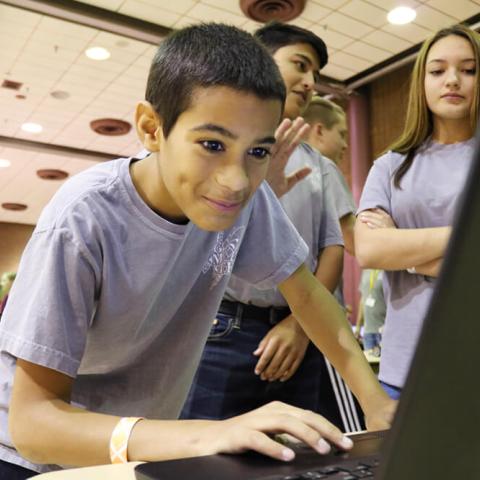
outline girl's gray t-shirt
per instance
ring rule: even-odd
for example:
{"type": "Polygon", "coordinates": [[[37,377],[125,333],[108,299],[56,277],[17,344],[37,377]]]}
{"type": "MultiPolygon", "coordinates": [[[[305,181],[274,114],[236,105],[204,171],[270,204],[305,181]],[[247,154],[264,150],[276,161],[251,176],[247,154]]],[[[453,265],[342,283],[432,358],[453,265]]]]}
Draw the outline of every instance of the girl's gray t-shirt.
{"type": "Polygon", "coordinates": [[[177,417],[188,392],[208,334],[235,262],[235,274],[261,288],[270,288],[289,277],[306,259],[308,250],[267,184],[263,183],[230,229],[220,232],[203,231],[191,223],[184,225],[170,223],[153,212],[143,201],[133,185],[129,170],[131,159],[121,159],[98,165],[75,176],[64,184],[43,212],[22,257],[17,276],[0,327],[0,458],[37,471],[45,471],[56,467],[33,465],[15,451],[8,433],[8,409],[17,357],[59,371],[73,378],[72,403],[92,411],[122,416],[142,416],[154,419],[173,419],[177,417]]]}
{"type": "MultiPolygon", "coordinates": [[[[412,165],[401,181],[401,190],[393,186],[393,175],[404,159],[404,155],[392,152],[387,153],[375,161],[369,173],[361,198],[358,212],[374,208],[381,208],[391,216],[398,228],[424,228],[448,226],[452,225],[458,199],[463,189],[473,155],[474,139],[454,144],[440,144],[429,140],[419,148],[412,165]]],[[[382,339],[382,353],[379,377],[384,382],[401,388],[404,384],[434,287],[435,283],[433,278],[409,273],[404,271],[386,271],[384,277],[384,290],[387,307],[386,319],[382,339]]],[[[455,319],[452,319],[452,328],[455,328],[455,319]]]]}

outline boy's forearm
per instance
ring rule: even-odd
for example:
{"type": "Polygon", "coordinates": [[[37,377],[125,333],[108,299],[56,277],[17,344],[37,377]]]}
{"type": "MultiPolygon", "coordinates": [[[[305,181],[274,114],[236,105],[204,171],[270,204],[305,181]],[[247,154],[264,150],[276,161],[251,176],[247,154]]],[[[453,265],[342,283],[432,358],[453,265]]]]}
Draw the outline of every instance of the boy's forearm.
{"type": "MultiPolygon", "coordinates": [[[[86,466],[110,463],[109,446],[111,434],[121,417],[107,415],[90,412],[72,406],[60,400],[56,400],[44,405],[35,413],[28,415],[29,436],[28,445],[22,442],[15,444],[21,454],[35,463],[86,466]],[[32,435],[37,438],[32,440],[32,435]]],[[[167,459],[182,458],[213,453],[214,437],[207,442],[203,435],[212,421],[175,421],[141,420],[133,428],[128,445],[128,461],[150,461],[167,459]]]]}
{"type": "Polygon", "coordinates": [[[305,287],[299,290],[297,285],[292,286],[285,282],[279,288],[288,301],[293,313],[309,337],[335,367],[359,401],[364,410],[368,410],[370,404],[377,396],[386,397],[357,342],[353,335],[351,327],[336,300],[314,278],[297,271],[297,274],[303,276],[301,282],[305,287]]]}

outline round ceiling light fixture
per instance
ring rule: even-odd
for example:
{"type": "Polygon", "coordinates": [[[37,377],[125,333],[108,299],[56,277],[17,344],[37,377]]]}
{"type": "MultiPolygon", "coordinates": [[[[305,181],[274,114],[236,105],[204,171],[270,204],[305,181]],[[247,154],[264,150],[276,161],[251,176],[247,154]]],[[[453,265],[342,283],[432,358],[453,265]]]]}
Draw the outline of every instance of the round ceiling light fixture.
{"type": "Polygon", "coordinates": [[[68,173],[62,170],[58,169],[40,169],[36,171],[37,176],[43,179],[48,180],[62,180],[68,177],[69,175],[68,173]]]}
{"type": "Polygon", "coordinates": [[[11,164],[11,162],[10,161],[6,159],[1,159],[0,157],[0,168],[8,168],[11,164]]]}
{"type": "Polygon", "coordinates": [[[106,49],[102,47],[93,47],[89,48],[85,51],[85,55],[90,59],[99,61],[106,60],[111,56],[110,52],[106,49]]]}
{"type": "Polygon", "coordinates": [[[300,15],[303,11],[305,6],[306,0],[240,0],[240,7],[243,13],[249,18],[255,21],[263,23],[274,20],[285,22],[292,20],[300,15]]]}
{"type": "Polygon", "coordinates": [[[21,129],[26,132],[31,133],[37,134],[42,132],[43,128],[40,124],[29,122],[28,122],[21,125],[21,129]]]}
{"type": "Polygon", "coordinates": [[[10,202],[6,202],[1,204],[2,208],[6,210],[15,211],[22,211],[27,209],[27,205],[19,203],[10,202]]]}
{"type": "Polygon", "coordinates": [[[90,126],[92,130],[101,135],[112,136],[117,136],[124,135],[128,134],[132,127],[130,123],[126,121],[118,119],[108,118],[104,118],[91,121],[90,126]]]}
{"type": "Polygon", "coordinates": [[[398,25],[403,25],[412,22],[416,17],[416,12],[413,8],[404,6],[399,6],[390,11],[387,15],[387,19],[391,24],[398,25]]]}

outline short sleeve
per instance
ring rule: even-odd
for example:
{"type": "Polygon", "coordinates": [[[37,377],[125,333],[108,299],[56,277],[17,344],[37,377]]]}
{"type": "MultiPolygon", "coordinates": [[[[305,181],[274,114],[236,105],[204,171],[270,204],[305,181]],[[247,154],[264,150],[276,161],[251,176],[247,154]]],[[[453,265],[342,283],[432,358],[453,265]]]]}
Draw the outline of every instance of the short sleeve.
{"type": "Polygon", "coordinates": [[[273,288],[287,278],[305,262],[308,254],[308,248],[283,209],[275,195],[266,182],[264,181],[252,200],[253,204],[250,220],[233,268],[233,274],[242,280],[260,289],[266,289],[273,288]]]}
{"type": "Polygon", "coordinates": [[[338,212],[336,203],[334,198],[332,176],[328,171],[322,175],[323,181],[323,187],[321,191],[322,198],[321,201],[321,226],[318,238],[318,250],[334,245],[344,245],[341,229],[339,221],[340,216],[338,212]]]}
{"type": "Polygon", "coordinates": [[[357,213],[370,209],[376,208],[380,208],[391,215],[392,210],[391,207],[392,171],[392,161],[391,154],[388,153],[375,161],[368,175],[361,197],[359,207],[357,213]]]}
{"type": "Polygon", "coordinates": [[[353,197],[341,173],[335,165],[331,165],[329,169],[329,175],[333,200],[338,214],[338,218],[340,219],[349,214],[354,214],[356,210],[355,201],[354,203],[353,197]]]}
{"type": "Polygon", "coordinates": [[[27,246],[21,260],[18,271],[0,327],[0,348],[14,356],[61,372],[73,377],[76,375],[84,351],[88,328],[95,308],[96,273],[88,253],[77,244],[68,230],[59,227],[34,233],[27,246]]]}

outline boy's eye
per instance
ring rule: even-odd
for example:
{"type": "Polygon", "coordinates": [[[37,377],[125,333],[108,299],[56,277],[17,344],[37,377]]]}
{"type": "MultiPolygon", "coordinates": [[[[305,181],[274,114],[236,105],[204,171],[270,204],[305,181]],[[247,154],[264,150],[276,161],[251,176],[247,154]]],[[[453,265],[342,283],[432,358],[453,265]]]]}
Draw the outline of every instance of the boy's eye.
{"type": "Polygon", "coordinates": [[[302,72],[306,72],[307,70],[307,66],[305,62],[298,60],[294,62],[297,66],[300,71],[302,72]]]}
{"type": "Polygon", "coordinates": [[[220,141],[208,140],[204,140],[200,142],[200,143],[204,149],[205,149],[212,152],[217,152],[224,151],[225,149],[223,143],[219,142],[220,141]]]}
{"type": "Polygon", "coordinates": [[[476,71],[476,69],[474,66],[473,68],[469,68],[464,70],[465,73],[469,75],[475,75],[476,71]]]}
{"type": "Polygon", "coordinates": [[[262,147],[254,147],[248,151],[248,154],[254,157],[259,159],[263,159],[269,156],[271,152],[267,149],[262,147]]]}

